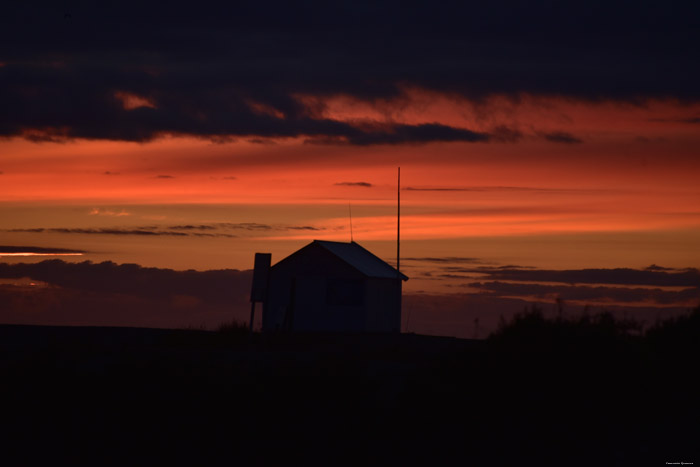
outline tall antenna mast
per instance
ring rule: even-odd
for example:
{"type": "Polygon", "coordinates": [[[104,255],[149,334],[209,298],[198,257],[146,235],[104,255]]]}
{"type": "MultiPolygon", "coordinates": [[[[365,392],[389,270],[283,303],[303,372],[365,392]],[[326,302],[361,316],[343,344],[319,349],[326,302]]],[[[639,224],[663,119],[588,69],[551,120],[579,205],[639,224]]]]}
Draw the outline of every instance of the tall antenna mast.
{"type": "Polygon", "coordinates": [[[350,229],[351,237],[351,243],[353,243],[354,242],[353,235],[352,216],[351,205],[350,201],[348,204],[349,210],[350,229]]]}
{"type": "Polygon", "coordinates": [[[397,272],[400,272],[400,167],[398,167],[397,193],[397,272]]]}
{"type": "Polygon", "coordinates": [[[401,333],[401,328],[402,288],[402,276],[400,272],[400,167],[398,167],[397,192],[397,259],[396,263],[397,281],[397,305],[398,319],[395,331],[401,333]]]}

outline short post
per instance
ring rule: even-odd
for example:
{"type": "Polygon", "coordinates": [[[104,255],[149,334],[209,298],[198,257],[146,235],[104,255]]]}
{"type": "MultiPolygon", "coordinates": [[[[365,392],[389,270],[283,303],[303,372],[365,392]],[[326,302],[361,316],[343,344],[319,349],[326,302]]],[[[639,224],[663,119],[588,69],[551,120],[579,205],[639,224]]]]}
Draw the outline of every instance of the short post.
{"type": "Polygon", "coordinates": [[[255,308],[255,301],[251,301],[251,308],[249,324],[249,333],[252,333],[253,331],[254,320],[255,308]]]}
{"type": "Polygon", "coordinates": [[[271,253],[255,253],[255,257],[253,279],[251,293],[251,309],[249,325],[249,334],[253,332],[255,308],[256,301],[264,303],[266,300],[269,281],[271,262],[271,253]]]}

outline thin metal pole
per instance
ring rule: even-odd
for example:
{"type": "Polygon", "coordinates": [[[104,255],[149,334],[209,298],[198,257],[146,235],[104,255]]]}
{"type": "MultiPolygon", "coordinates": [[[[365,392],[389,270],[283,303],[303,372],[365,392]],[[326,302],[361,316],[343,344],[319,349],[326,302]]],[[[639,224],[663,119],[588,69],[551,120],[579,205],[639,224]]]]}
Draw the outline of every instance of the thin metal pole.
{"type": "MultiPolygon", "coordinates": [[[[400,167],[398,167],[398,171],[397,194],[397,272],[400,271],[400,167]]],[[[400,281],[400,275],[399,278],[400,281]]]]}
{"type": "Polygon", "coordinates": [[[396,332],[401,333],[401,320],[402,298],[402,282],[400,270],[400,167],[398,167],[397,190],[397,260],[396,264],[397,276],[397,287],[398,323],[398,328],[396,332]]]}

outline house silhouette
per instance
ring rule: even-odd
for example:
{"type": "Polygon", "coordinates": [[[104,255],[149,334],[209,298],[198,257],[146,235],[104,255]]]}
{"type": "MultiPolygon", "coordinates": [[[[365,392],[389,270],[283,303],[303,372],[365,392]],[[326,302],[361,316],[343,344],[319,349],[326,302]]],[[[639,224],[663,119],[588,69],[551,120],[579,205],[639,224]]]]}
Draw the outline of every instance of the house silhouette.
{"type": "Polygon", "coordinates": [[[401,296],[402,282],[408,280],[406,276],[355,242],[346,243],[315,240],[271,267],[262,321],[263,331],[285,330],[302,331],[377,332],[400,333],[401,317],[401,296]]]}

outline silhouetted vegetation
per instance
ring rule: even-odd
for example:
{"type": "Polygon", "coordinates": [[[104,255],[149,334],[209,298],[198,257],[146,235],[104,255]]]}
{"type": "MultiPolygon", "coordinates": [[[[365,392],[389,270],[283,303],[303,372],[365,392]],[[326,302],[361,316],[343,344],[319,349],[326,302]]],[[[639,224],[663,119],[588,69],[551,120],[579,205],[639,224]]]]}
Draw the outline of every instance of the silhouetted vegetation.
{"type": "Polygon", "coordinates": [[[664,320],[658,322],[648,329],[646,333],[647,339],[655,345],[672,347],[679,346],[693,345],[697,346],[700,342],[700,306],[683,315],[677,316],[664,320]]]}
{"type": "Polygon", "coordinates": [[[520,343],[532,347],[546,342],[564,345],[579,344],[593,344],[605,342],[620,341],[628,342],[639,341],[666,350],[680,346],[684,347],[696,345],[700,342],[700,306],[682,315],[674,316],[661,320],[646,328],[642,323],[633,319],[617,317],[608,311],[591,314],[587,312],[571,316],[565,315],[561,307],[557,316],[547,318],[540,307],[535,305],[513,316],[510,322],[502,319],[497,330],[489,336],[489,340],[497,344],[512,343],[520,343]]]}
{"type": "Polygon", "coordinates": [[[245,323],[233,320],[235,321],[225,322],[220,324],[217,330],[219,333],[234,337],[238,337],[248,335],[249,331],[249,326],[245,323]]]}
{"type": "Polygon", "coordinates": [[[540,308],[534,305],[530,309],[515,315],[509,323],[502,319],[498,330],[489,337],[493,340],[524,339],[557,339],[562,341],[581,340],[622,339],[634,335],[640,335],[642,328],[642,324],[633,320],[616,318],[612,313],[605,311],[596,314],[584,313],[577,316],[565,316],[561,307],[558,315],[553,318],[546,318],[540,308]]]}

